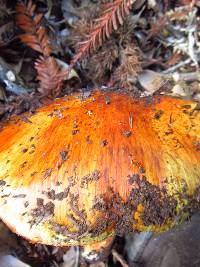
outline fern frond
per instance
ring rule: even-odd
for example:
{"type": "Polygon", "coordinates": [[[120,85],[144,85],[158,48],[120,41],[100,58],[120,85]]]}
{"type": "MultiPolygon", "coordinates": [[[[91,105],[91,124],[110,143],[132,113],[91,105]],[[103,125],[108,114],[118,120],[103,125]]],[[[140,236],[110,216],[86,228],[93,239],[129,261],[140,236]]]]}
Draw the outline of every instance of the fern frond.
{"type": "Polygon", "coordinates": [[[104,12],[100,18],[95,20],[94,30],[90,33],[88,38],[86,41],[78,43],[77,52],[71,63],[71,67],[72,66],[83,56],[90,53],[95,50],[102,45],[105,40],[109,38],[113,30],[117,30],[120,25],[122,25],[125,18],[130,12],[131,5],[132,5],[135,0],[116,0],[112,3],[105,4],[104,12]]]}
{"type": "Polygon", "coordinates": [[[40,88],[37,90],[44,96],[49,96],[54,97],[60,94],[64,78],[65,77],[63,73],[60,69],[54,57],[51,56],[52,50],[45,28],[41,25],[41,21],[43,17],[43,14],[35,14],[36,5],[32,4],[32,0],[29,0],[27,4],[22,3],[24,2],[19,2],[16,7],[16,22],[19,27],[26,33],[20,36],[22,42],[43,55],[35,62],[35,68],[37,71],[37,79],[40,84],[40,88]]]}
{"type": "Polygon", "coordinates": [[[21,34],[20,38],[22,42],[23,42],[33,49],[39,52],[45,56],[49,56],[50,55],[52,51],[49,40],[46,34],[45,28],[41,25],[41,20],[43,16],[43,14],[39,14],[35,15],[34,13],[37,6],[33,4],[31,0],[26,5],[22,2],[17,3],[16,8],[16,22],[19,27],[26,33],[22,35],[21,34]]]}
{"type": "MultiPolygon", "coordinates": [[[[60,93],[62,86],[64,78],[64,74],[60,69],[54,57],[48,56],[50,57],[45,58],[41,56],[35,63],[35,67],[37,71],[37,79],[38,79],[40,83],[40,87],[38,91],[44,95],[50,95],[53,97],[57,96],[60,93]]],[[[66,77],[66,72],[65,75],[66,77]]]]}

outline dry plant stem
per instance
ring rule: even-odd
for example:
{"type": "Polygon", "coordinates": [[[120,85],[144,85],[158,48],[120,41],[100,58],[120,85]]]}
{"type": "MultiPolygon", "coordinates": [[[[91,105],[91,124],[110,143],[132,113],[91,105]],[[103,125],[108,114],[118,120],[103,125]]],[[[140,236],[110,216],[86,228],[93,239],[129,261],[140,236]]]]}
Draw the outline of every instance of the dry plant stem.
{"type": "MultiPolygon", "coordinates": [[[[119,253],[114,249],[112,249],[112,252],[113,258],[119,262],[120,262],[121,266],[124,267],[129,267],[129,266],[119,253]]],[[[134,267],[133,265],[132,267],[134,267]]]]}
{"type": "Polygon", "coordinates": [[[74,267],[79,267],[80,257],[80,247],[78,246],[76,246],[76,256],[75,260],[74,267]]]}
{"type": "Polygon", "coordinates": [[[200,80],[200,72],[196,71],[197,72],[190,72],[186,73],[174,72],[169,73],[165,71],[166,72],[164,72],[160,74],[158,75],[160,75],[165,79],[173,80],[177,82],[177,81],[181,81],[182,80],[190,82],[192,81],[196,81],[200,80]]]}
{"type": "Polygon", "coordinates": [[[169,68],[161,73],[166,74],[171,73],[184,66],[190,63],[191,62],[191,58],[187,58],[186,60],[182,61],[175,65],[170,68],[169,68]]]}
{"type": "Polygon", "coordinates": [[[194,9],[192,13],[191,11],[191,14],[188,19],[189,20],[188,35],[188,54],[192,60],[195,65],[195,66],[198,71],[199,67],[197,53],[195,51],[195,42],[196,44],[195,35],[196,31],[197,33],[197,28],[194,24],[195,19],[196,17],[197,9],[194,9]]]}
{"type": "Polygon", "coordinates": [[[77,50],[77,52],[71,63],[72,67],[80,58],[89,53],[97,49],[97,47],[101,46],[105,40],[109,38],[113,30],[117,30],[119,26],[123,24],[125,17],[129,14],[131,6],[134,2],[136,0],[116,0],[112,3],[108,4],[105,5],[105,11],[102,16],[98,19],[97,18],[96,23],[93,30],[90,34],[87,40],[78,44],[79,46],[77,50]]]}
{"type": "Polygon", "coordinates": [[[182,81],[180,80],[189,81],[199,81],[200,79],[200,72],[191,72],[189,73],[174,73],[170,75],[166,75],[168,76],[172,77],[170,78],[176,81],[182,81]]]}

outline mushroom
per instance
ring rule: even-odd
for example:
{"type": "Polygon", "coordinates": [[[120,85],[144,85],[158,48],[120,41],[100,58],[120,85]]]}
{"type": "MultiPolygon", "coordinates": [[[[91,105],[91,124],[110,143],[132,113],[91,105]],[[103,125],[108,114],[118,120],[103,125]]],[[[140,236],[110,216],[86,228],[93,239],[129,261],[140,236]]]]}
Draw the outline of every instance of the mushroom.
{"type": "Polygon", "coordinates": [[[0,217],[9,227],[13,231],[34,243],[42,243],[55,246],[78,245],[88,246],[98,244],[117,234],[123,234],[134,230],[141,231],[164,231],[188,218],[200,205],[200,113],[197,108],[197,102],[164,96],[156,96],[152,98],[135,99],[125,94],[114,92],[97,92],[86,98],[80,95],[58,99],[52,103],[40,108],[33,114],[26,113],[12,118],[1,127],[0,136],[0,217]]]}

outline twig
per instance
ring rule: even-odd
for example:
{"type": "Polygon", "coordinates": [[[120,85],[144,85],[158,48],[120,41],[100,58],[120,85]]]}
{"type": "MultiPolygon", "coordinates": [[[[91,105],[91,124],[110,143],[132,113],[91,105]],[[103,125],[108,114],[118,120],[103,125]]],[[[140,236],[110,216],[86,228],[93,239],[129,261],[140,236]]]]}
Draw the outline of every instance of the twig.
{"type": "Polygon", "coordinates": [[[192,61],[191,58],[187,58],[186,60],[182,61],[179,63],[170,68],[169,68],[161,73],[166,74],[167,74],[171,73],[175,71],[179,68],[184,66],[188,64],[192,61]]]}
{"type": "Polygon", "coordinates": [[[189,17],[188,19],[189,23],[188,28],[188,54],[194,63],[195,63],[196,69],[200,68],[199,67],[197,56],[195,49],[195,32],[197,32],[197,26],[198,25],[194,24],[196,16],[197,10],[198,9],[194,8],[193,11],[189,17]]]}
{"type": "Polygon", "coordinates": [[[76,252],[76,256],[75,260],[74,267],[79,267],[80,255],[80,247],[78,246],[75,247],[76,252]]]}
{"type": "Polygon", "coordinates": [[[176,82],[181,81],[188,81],[186,82],[199,81],[200,79],[200,72],[198,71],[194,72],[189,72],[185,73],[175,72],[167,73],[167,74],[163,72],[162,73],[158,73],[158,75],[162,78],[166,80],[172,80],[176,82]]]}
{"type": "MultiPolygon", "coordinates": [[[[121,262],[119,263],[123,266],[121,267],[129,267],[129,266],[119,253],[114,249],[112,249],[112,252],[113,258],[119,262],[121,262]]],[[[132,267],[134,267],[133,265],[132,267]]]]}
{"type": "Polygon", "coordinates": [[[181,73],[175,72],[177,73],[174,73],[170,75],[173,80],[177,82],[177,81],[181,81],[182,80],[190,82],[192,81],[196,81],[200,80],[200,72],[193,72],[185,73],[181,73]]]}

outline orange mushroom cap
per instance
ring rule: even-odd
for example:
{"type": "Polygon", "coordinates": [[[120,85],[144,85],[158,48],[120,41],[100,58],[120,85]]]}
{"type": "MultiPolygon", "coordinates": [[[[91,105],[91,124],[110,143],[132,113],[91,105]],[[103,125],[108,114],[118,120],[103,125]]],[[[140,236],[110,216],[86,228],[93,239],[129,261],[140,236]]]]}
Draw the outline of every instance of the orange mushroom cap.
{"type": "Polygon", "coordinates": [[[133,230],[143,231],[147,230],[162,231],[181,221],[199,207],[200,165],[200,112],[195,109],[197,103],[187,100],[183,100],[162,96],[137,100],[124,94],[113,92],[106,93],[98,92],[86,99],[77,95],[56,100],[52,103],[37,110],[35,114],[27,114],[14,117],[1,128],[0,137],[0,218],[15,232],[31,241],[57,246],[95,243],[115,234],[121,234],[133,230]]]}

